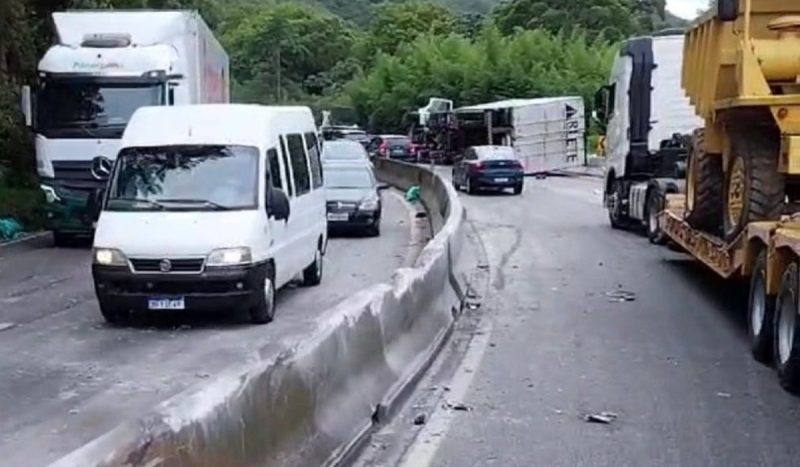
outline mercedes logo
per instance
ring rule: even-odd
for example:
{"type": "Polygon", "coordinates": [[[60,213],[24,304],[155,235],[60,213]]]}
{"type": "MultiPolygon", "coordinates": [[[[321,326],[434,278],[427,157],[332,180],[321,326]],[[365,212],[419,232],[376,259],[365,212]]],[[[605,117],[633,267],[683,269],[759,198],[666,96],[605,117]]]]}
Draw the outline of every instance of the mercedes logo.
{"type": "Polygon", "coordinates": [[[102,156],[98,156],[92,160],[91,168],[91,172],[93,177],[98,180],[106,180],[110,176],[113,166],[113,162],[106,157],[102,156]]]}
{"type": "Polygon", "coordinates": [[[159,268],[162,273],[166,273],[171,271],[172,269],[172,264],[170,260],[168,259],[162,259],[159,264],[159,268]]]}

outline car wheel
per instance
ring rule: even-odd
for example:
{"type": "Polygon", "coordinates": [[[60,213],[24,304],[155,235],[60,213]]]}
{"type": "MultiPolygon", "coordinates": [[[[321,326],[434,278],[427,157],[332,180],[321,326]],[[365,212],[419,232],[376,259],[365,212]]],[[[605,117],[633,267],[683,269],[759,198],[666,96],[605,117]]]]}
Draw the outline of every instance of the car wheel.
{"type": "Polygon", "coordinates": [[[322,281],[324,257],[320,246],[317,250],[313,261],[303,272],[303,285],[307,287],[319,285],[322,281]]]}
{"type": "Polygon", "coordinates": [[[129,311],[118,306],[113,305],[103,301],[99,301],[99,307],[102,315],[107,323],[114,326],[126,324],[130,316],[129,311]]]}
{"type": "Polygon", "coordinates": [[[269,273],[264,281],[264,290],[257,302],[249,311],[251,322],[255,324],[266,324],[272,322],[275,316],[275,299],[276,293],[273,274],[269,273]]]}
{"type": "Polygon", "coordinates": [[[465,191],[469,194],[475,194],[477,190],[476,189],[473,185],[471,177],[467,176],[466,179],[466,184],[465,191]]]}
{"type": "Polygon", "coordinates": [[[520,183],[513,188],[513,193],[516,195],[520,195],[523,191],[523,185],[524,184],[520,183]]]}

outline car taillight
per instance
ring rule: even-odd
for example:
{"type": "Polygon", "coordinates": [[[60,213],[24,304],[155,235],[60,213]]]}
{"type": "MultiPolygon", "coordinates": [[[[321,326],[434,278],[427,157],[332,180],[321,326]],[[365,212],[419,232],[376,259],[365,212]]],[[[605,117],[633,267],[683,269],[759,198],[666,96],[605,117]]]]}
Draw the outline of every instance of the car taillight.
{"type": "Polygon", "coordinates": [[[470,167],[471,171],[477,172],[480,171],[484,170],[485,166],[483,163],[484,162],[477,162],[479,163],[471,164],[470,167]]]}
{"type": "Polygon", "coordinates": [[[511,165],[514,169],[524,170],[523,169],[523,165],[518,161],[513,161],[511,165]]]}
{"type": "Polygon", "coordinates": [[[379,148],[379,152],[383,155],[386,155],[388,151],[388,144],[384,142],[384,143],[381,144],[379,148]]]}

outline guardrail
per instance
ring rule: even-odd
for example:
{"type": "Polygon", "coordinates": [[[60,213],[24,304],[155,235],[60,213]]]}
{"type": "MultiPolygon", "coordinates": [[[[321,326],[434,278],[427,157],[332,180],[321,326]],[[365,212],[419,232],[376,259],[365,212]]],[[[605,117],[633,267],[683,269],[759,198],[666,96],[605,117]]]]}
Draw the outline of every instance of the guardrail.
{"type": "Polygon", "coordinates": [[[315,331],[303,342],[286,349],[275,358],[259,359],[256,351],[254,361],[232,369],[210,381],[192,388],[168,400],[140,420],[127,422],[51,465],[56,467],[125,466],[303,466],[336,464],[355,451],[373,429],[390,415],[447,339],[465,299],[458,275],[460,255],[464,240],[464,211],[453,188],[444,180],[423,167],[377,159],[376,170],[380,179],[403,189],[416,184],[421,187],[421,198],[428,211],[435,234],[412,268],[397,269],[392,283],[369,287],[324,313],[315,331]]]}

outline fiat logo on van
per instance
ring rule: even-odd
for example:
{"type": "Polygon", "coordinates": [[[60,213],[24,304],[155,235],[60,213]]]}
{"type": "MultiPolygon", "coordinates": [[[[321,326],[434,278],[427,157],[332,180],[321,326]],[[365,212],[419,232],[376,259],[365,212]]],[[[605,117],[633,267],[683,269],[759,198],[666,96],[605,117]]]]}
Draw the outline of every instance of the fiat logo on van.
{"type": "Polygon", "coordinates": [[[159,266],[159,270],[163,273],[167,273],[171,271],[172,269],[172,264],[170,260],[168,259],[164,259],[160,261],[159,266]]]}
{"type": "Polygon", "coordinates": [[[98,180],[106,180],[110,176],[113,166],[112,161],[106,157],[102,156],[98,156],[92,160],[91,168],[91,172],[94,178],[98,180]]]}

